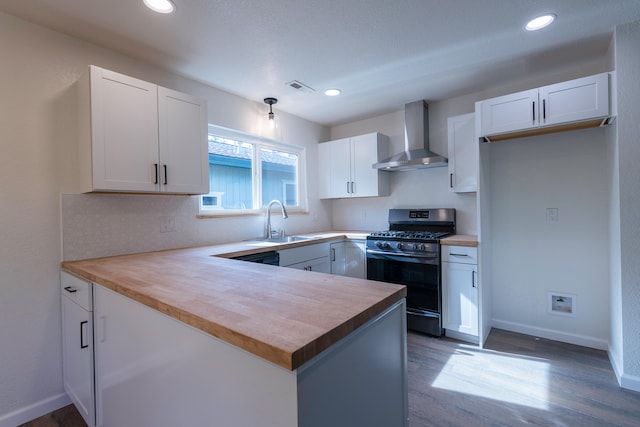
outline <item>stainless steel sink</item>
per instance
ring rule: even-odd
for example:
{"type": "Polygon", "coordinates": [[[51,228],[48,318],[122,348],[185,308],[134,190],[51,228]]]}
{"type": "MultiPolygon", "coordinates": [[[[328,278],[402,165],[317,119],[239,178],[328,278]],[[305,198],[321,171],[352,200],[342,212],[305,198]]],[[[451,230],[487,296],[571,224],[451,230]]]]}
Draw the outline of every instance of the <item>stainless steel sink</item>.
{"type": "Polygon", "coordinates": [[[299,236],[284,236],[282,237],[264,238],[250,239],[253,241],[263,242],[280,243],[288,243],[309,240],[313,238],[311,237],[299,236]]]}

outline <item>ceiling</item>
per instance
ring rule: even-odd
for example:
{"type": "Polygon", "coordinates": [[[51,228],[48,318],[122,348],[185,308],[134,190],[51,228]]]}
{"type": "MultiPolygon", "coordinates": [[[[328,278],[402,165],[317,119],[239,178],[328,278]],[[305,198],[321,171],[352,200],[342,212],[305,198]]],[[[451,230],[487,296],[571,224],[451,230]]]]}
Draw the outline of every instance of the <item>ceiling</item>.
{"type": "Polygon", "coordinates": [[[516,79],[527,73],[536,73],[605,55],[614,27],[618,24],[640,20],[640,1],[636,0],[232,0],[174,0],[178,10],[170,15],[157,14],[146,8],[140,0],[0,0],[0,11],[5,12],[112,49],[221,89],[258,102],[267,97],[276,97],[279,101],[274,108],[329,126],[402,109],[405,103],[421,99],[434,101],[473,92],[516,79]],[[528,19],[549,11],[559,16],[552,26],[535,33],[527,33],[522,28],[528,19]],[[295,79],[313,88],[315,92],[298,91],[285,84],[295,79]],[[324,95],[323,90],[336,86],[343,91],[340,96],[331,98],[324,95]]]}

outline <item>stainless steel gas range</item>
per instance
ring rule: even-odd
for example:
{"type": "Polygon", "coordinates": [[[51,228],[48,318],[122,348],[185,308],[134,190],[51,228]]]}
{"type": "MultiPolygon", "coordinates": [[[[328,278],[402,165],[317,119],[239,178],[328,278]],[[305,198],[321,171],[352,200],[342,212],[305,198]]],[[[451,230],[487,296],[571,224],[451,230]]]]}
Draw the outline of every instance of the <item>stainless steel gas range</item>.
{"type": "Polygon", "coordinates": [[[443,333],[441,321],[442,305],[442,296],[440,257],[440,239],[455,232],[455,209],[449,208],[437,209],[390,209],[389,214],[389,230],[371,233],[367,238],[366,246],[367,266],[367,279],[401,284],[407,286],[407,328],[440,337],[443,333]]]}

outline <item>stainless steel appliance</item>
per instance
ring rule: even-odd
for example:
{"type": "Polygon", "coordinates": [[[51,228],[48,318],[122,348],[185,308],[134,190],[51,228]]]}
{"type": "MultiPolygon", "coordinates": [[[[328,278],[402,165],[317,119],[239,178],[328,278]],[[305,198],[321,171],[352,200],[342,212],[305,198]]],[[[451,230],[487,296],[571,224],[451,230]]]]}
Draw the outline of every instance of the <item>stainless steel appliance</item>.
{"type": "Polygon", "coordinates": [[[389,230],[371,233],[366,240],[367,274],[368,279],[407,285],[407,328],[440,337],[443,333],[441,322],[441,292],[440,239],[455,232],[455,209],[449,208],[437,209],[390,209],[389,214],[389,230]]]}

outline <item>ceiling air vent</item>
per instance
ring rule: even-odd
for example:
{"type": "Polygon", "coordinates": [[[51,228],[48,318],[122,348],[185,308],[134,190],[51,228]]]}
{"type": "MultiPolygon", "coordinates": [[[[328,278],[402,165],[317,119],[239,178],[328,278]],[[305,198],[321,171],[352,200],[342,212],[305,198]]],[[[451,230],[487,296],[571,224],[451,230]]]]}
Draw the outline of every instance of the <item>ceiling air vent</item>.
{"type": "Polygon", "coordinates": [[[302,83],[296,80],[294,80],[289,82],[285,83],[286,85],[291,87],[292,88],[300,91],[306,93],[311,93],[315,92],[315,90],[309,86],[302,83]]]}

